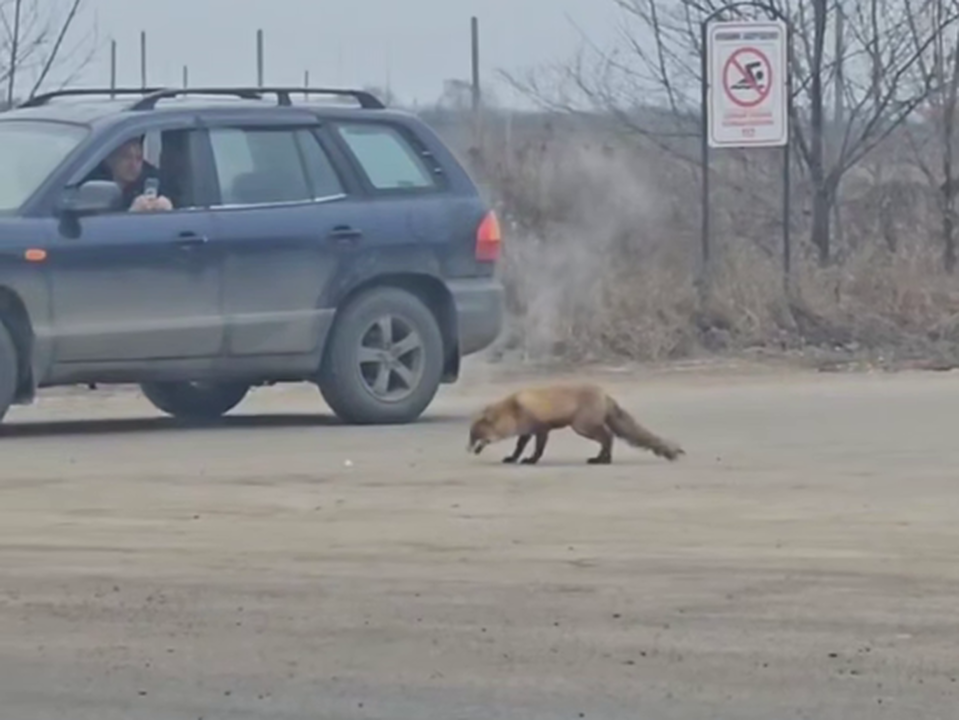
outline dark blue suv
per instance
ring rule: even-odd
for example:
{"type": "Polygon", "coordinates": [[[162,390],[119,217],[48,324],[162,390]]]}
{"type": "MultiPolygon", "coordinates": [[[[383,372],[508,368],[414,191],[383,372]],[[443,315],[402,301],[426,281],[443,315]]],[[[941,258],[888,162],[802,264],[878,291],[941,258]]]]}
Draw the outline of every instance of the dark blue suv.
{"type": "Polygon", "coordinates": [[[350,423],[394,423],[415,420],[432,400],[440,383],[457,380],[461,357],[485,348],[500,334],[504,292],[494,273],[501,242],[499,223],[462,166],[432,130],[412,115],[387,109],[373,96],[362,91],[294,88],[213,88],[126,90],[70,89],[39,96],[0,116],[0,418],[12,404],[32,401],[37,388],[73,384],[137,383],[154,406],[175,417],[213,419],[235,407],[253,385],[313,381],[337,416],[350,423]],[[169,198],[168,208],[137,212],[109,160],[132,142],[142,156],[136,170],[151,169],[146,195],[169,198]],[[307,102],[312,95],[335,96],[336,102],[307,102]]]}

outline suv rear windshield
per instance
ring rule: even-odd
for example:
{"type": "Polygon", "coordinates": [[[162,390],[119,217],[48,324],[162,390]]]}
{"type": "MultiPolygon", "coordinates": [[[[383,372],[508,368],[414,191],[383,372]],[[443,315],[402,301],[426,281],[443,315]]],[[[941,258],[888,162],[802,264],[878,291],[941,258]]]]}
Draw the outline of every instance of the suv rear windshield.
{"type": "Polygon", "coordinates": [[[64,123],[10,120],[0,122],[0,209],[0,213],[7,213],[19,209],[49,175],[84,138],[89,131],[85,126],[64,123]]]}

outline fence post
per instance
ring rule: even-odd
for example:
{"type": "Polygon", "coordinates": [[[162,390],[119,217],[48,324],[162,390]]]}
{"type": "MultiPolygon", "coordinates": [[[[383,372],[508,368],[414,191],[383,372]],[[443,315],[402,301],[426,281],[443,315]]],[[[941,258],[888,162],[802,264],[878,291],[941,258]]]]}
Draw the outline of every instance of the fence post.
{"type": "Polygon", "coordinates": [[[141,89],[145,89],[147,86],[147,38],[145,30],[140,32],[140,59],[141,89]]]}
{"type": "Polygon", "coordinates": [[[115,39],[112,39],[110,43],[110,80],[111,98],[115,97],[116,84],[117,80],[117,43],[115,39]]]}
{"type": "Polygon", "coordinates": [[[264,34],[262,29],[258,29],[256,35],[256,62],[257,84],[258,87],[263,87],[264,83],[264,34]]]}
{"type": "Polygon", "coordinates": [[[481,108],[482,104],[479,65],[480,61],[479,38],[479,24],[477,16],[472,16],[470,21],[471,35],[471,107],[473,124],[474,146],[479,152],[481,143],[481,108]]]}

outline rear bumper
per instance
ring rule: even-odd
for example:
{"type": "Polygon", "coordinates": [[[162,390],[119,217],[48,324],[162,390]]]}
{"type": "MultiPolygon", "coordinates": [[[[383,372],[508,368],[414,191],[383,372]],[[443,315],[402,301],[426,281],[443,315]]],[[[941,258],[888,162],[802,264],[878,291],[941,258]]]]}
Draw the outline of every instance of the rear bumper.
{"type": "Polygon", "coordinates": [[[499,335],[503,326],[505,310],[505,292],[501,283],[493,278],[472,278],[468,279],[449,280],[447,284],[453,298],[456,309],[460,356],[467,356],[489,347],[499,335]]]}

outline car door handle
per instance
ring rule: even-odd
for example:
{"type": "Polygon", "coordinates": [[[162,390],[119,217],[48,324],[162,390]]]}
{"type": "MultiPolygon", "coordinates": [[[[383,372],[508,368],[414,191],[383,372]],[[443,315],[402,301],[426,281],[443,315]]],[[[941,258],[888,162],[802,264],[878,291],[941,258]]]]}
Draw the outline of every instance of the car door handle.
{"type": "Polygon", "coordinates": [[[334,227],[328,234],[327,239],[337,244],[351,244],[356,242],[362,238],[362,231],[350,226],[342,225],[334,227]]]}
{"type": "Polygon", "coordinates": [[[185,231],[178,234],[173,242],[182,250],[190,250],[195,249],[204,245],[208,242],[208,238],[204,235],[197,234],[190,231],[185,231]]]}

